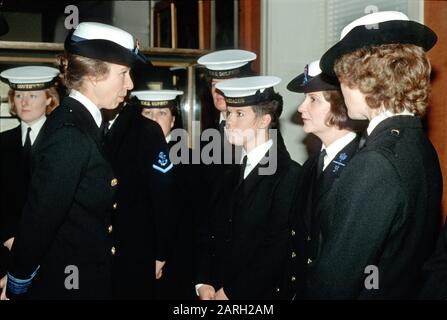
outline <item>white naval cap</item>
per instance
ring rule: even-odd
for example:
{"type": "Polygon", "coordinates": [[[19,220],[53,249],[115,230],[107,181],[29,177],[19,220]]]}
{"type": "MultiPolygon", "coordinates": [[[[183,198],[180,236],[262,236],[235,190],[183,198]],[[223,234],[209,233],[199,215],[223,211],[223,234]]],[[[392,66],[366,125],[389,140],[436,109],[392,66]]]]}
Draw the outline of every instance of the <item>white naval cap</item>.
{"type": "Polygon", "coordinates": [[[228,106],[252,106],[271,99],[275,93],[273,87],[281,82],[281,78],[274,76],[254,76],[252,77],[247,77],[222,81],[216,84],[216,88],[224,94],[225,100],[228,106]]]}
{"type": "Polygon", "coordinates": [[[81,22],[73,31],[69,33],[65,41],[65,49],[71,53],[108,62],[130,66],[140,62],[147,64],[147,59],[140,53],[133,36],[128,32],[114,26],[96,22],[81,22]]]}
{"type": "Polygon", "coordinates": [[[141,107],[152,108],[164,108],[176,105],[176,100],[177,96],[181,95],[185,92],[177,90],[142,90],[140,91],[134,91],[130,94],[137,98],[141,107]]]}
{"type": "Polygon", "coordinates": [[[0,73],[1,80],[9,84],[10,87],[15,90],[42,90],[51,87],[54,83],[59,73],[59,70],[55,68],[44,66],[22,66],[24,67],[19,67],[8,69],[0,73]]]}
{"type": "Polygon", "coordinates": [[[248,64],[252,61],[256,59],[256,54],[252,52],[244,50],[236,49],[231,49],[227,50],[222,50],[213,52],[205,55],[198,59],[198,63],[206,67],[209,75],[213,78],[218,79],[223,79],[234,78],[243,75],[244,68],[248,67],[248,64]]]}

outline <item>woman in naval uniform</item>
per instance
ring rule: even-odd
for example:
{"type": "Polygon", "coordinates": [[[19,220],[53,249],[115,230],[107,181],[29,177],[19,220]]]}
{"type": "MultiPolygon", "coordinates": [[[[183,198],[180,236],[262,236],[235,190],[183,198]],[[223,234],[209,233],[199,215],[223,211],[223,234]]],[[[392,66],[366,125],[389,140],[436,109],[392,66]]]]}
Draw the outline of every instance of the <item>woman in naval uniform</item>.
{"type": "Polygon", "coordinates": [[[30,155],[32,146],[39,137],[40,131],[46,120],[47,115],[59,105],[59,96],[55,86],[59,71],[54,68],[42,66],[26,66],[5,70],[0,74],[0,78],[9,84],[10,89],[8,93],[9,111],[19,119],[20,123],[17,127],[0,133],[0,147],[2,151],[2,156],[0,160],[2,190],[0,200],[1,206],[0,215],[0,242],[5,250],[6,256],[0,263],[0,269],[3,270],[0,275],[1,281],[0,288],[6,287],[6,279],[7,257],[11,248],[26,198],[29,183],[30,155]]]}
{"type": "Polygon", "coordinates": [[[416,297],[422,282],[422,265],[433,251],[439,229],[442,180],[438,157],[434,148],[426,136],[420,118],[425,112],[428,105],[430,86],[430,64],[425,52],[434,46],[436,39],[435,33],[427,27],[408,18],[400,12],[390,11],[369,14],[354,21],[342,30],[341,39],[321,57],[320,66],[324,73],[338,76],[350,119],[369,119],[365,142],[334,183],[327,199],[320,208],[322,225],[328,226],[322,232],[323,243],[318,257],[311,268],[308,279],[309,296],[313,298],[336,299],[408,299],[416,297]]]}
{"type": "Polygon", "coordinates": [[[198,166],[191,164],[191,151],[187,145],[187,132],[181,129],[175,130],[180,119],[178,111],[177,98],[184,92],[173,90],[146,90],[131,92],[137,99],[136,103],[140,106],[142,115],[158,123],[162,130],[171,153],[170,158],[174,165],[173,171],[174,189],[168,194],[165,200],[173,203],[177,218],[175,238],[171,255],[163,270],[163,275],[157,282],[157,289],[156,298],[166,300],[191,300],[195,298],[194,285],[194,266],[191,262],[194,256],[193,250],[194,228],[197,210],[192,206],[199,205],[194,199],[197,191],[196,181],[198,172],[198,166]]]}
{"type": "Polygon", "coordinates": [[[226,126],[230,143],[243,147],[243,160],[239,172],[230,171],[225,174],[213,199],[216,205],[208,220],[202,221],[198,243],[198,264],[196,289],[200,299],[232,300],[247,299],[270,299],[282,297],[283,277],[288,256],[291,252],[289,239],[290,229],[290,216],[294,193],[301,174],[301,167],[292,160],[284,146],[276,142],[276,131],[282,108],[282,97],[273,91],[273,86],[279,83],[280,79],[276,77],[250,77],[225,81],[217,84],[216,88],[223,92],[228,108],[226,126]]]}
{"type": "MultiPolygon", "coordinates": [[[[310,63],[304,68],[304,72],[292,80],[287,87],[289,91],[305,94],[305,99],[298,108],[302,118],[304,131],[315,135],[321,140],[322,144],[320,153],[310,157],[303,165],[303,185],[299,190],[298,196],[301,200],[296,202],[297,206],[296,213],[296,229],[307,235],[305,239],[307,250],[305,260],[310,268],[318,253],[321,235],[319,217],[314,214],[316,206],[320,205],[331,188],[333,181],[339,177],[342,171],[358,149],[359,138],[353,130],[353,122],[347,117],[347,111],[340,88],[336,80],[329,79],[322,74],[318,60],[310,63]],[[303,205],[306,209],[303,212],[303,205]]],[[[298,283],[296,298],[303,296],[305,281],[298,283]]],[[[302,273],[303,264],[295,265],[298,273],[302,273]]],[[[294,238],[302,240],[302,235],[294,238]]]]}
{"type": "Polygon", "coordinates": [[[99,127],[102,119],[100,109],[115,109],[134,86],[129,74],[130,67],[141,61],[132,35],[116,27],[99,23],[81,23],[67,37],[65,43],[65,56],[61,62],[63,79],[70,93],[50,116],[45,124],[40,141],[33,150],[33,167],[28,197],[16,237],[12,247],[10,268],[8,272],[7,297],[12,298],[21,298],[27,295],[31,299],[102,299],[110,297],[111,287],[111,265],[113,255],[117,254],[110,237],[114,192],[119,181],[115,178],[110,165],[103,154],[99,127]]]}

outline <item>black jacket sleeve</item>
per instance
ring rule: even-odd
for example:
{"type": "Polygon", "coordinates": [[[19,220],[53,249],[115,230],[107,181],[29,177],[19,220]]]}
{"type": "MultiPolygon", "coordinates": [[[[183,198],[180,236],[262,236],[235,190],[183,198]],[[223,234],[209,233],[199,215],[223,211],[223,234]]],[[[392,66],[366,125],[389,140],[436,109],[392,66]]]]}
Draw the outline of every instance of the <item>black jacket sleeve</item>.
{"type": "Polygon", "coordinates": [[[141,117],[143,124],[143,137],[141,140],[142,144],[139,150],[143,150],[142,159],[145,159],[143,165],[145,169],[144,172],[151,184],[147,189],[150,193],[147,195],[151,200],[155,225],[156,241],[156,259],[162,261],[167,260],[171,253],[175,237],[177,219],[172,199],[174,178],[173,175],[173,165],[169,158],[169,152],[167,144],[160,126],[156,123],[145,118],[141,117]]]}
{"type": "Polygon", "coordinates": [[[47,137],[35,154],[33,161],[33,171],[30,184],[28,200],[25,206],[19,228],[12,248],[10,274],[14,277],[20,279],[30,279],[32,275],[38,268],[41,259],[54,239],[72,204],[79,181],[89,156],[90,151],[86,136],[74,126],[62,126],[47,137]]]}

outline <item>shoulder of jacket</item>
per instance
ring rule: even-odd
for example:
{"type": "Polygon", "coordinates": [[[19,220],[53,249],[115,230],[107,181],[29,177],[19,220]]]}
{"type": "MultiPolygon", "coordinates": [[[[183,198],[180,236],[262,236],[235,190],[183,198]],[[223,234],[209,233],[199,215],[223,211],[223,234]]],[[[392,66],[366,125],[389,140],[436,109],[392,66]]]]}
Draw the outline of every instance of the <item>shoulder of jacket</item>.
{"type": "Polygon", "coordinates": [[[17,131],[21,132],[20,131],[20,123],[19,125],[11,129],[9,129],[0,133],[0,139],[7,139],[17,134],[17,131]]]}
{"type": "Polygon", "coordinates": [[[49,116],[47,121],[48,125],[49,128],[56,129],[65,126],[73,126],[71,127],[79,126],[78,122],[76,118],[74,110],[69,106],[67,105],[61,105],[55,109],[49,116]]]}

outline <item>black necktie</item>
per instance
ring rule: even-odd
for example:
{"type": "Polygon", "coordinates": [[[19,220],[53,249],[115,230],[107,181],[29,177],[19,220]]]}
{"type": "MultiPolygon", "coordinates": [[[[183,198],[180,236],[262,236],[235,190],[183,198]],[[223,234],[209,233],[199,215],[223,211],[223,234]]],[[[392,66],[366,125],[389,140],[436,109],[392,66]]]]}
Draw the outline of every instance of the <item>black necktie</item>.
{"type": "Polygon", "coordinates": [[[105,138],[109,130],[109,121],[103,119],[100,127],[100,130],[102,138],[105,138]]]}
{"type": "Polygon", "coordinates": [[[364,130],[359,142],[358,149],[359,150],[363,148],[365,146],[368,135],[367,130],[364,130]]]}
{"type": "Polygon", "coordinates": [[[241,183],[244,179],[245,168],[246,168],[248,157],[247,159],[247,155],[246,154],[243,158],[243,162],[242,162],[240,170],[239,183],[241,183]]]}
{"type": "Polygon", "coordinates": [[[219,131],[223,136],[224,134],[224,130],[226,122],[227,121],[223,120],[219,123],[219,131]]]}
{"type": "Polygon", "coordinates": [[[31,129],[32,128],[28,127],[24,145],[23,148],[23,156],[26,164],[27,163],[28,163],[30,158],[31,148],[31,144],[30,133],[31,129]]]}
{"type": "Polygon", "coordinates": [[[320,153],[319,155],[317,167],[317,178],[320,177],[320,176],[323,171],[324,163],[324,159],[327,153],[325,149],[323,149],[320,153]]]}

